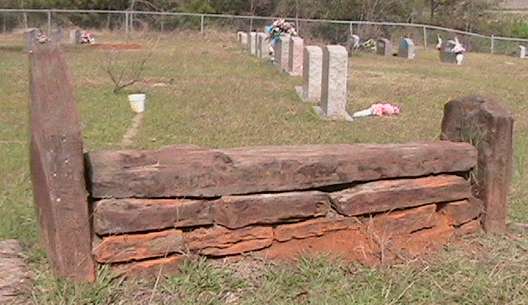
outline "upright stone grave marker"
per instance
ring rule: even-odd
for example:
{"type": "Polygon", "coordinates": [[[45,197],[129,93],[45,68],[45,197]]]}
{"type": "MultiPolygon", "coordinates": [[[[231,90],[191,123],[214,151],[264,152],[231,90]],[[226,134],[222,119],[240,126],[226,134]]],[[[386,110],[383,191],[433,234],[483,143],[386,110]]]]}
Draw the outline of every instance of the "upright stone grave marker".
{"type": "Polygon", "coordinates": [[[243,47],[247,48],[248,46],[248,33],[244,32],[240,32],[240,42],[243,47]]]}
{"type": "Polygon", "coordinates": [[[289,45],[289,67],[288,72],[293,76],[298,76],[303,75],[304,44],[304,40],[299,37],[291,37],[289,45]]]}
{"type": "Polygon", "coordinates": [[[416,50],[414,42],[411,39],[407,38],[402,38],[400,42],[399,50],[398,55],[403,58],[410,59],[414,59],[416,56],[416,50]]]}
{"type": "Polygon", "coordinates": [[[256,55],[257,33],[255,32],[251,32],[249,35],[249,50],[251,55],[256,56],[256,55]]]}
{"type": "Polygon", "coordinates": [[[303,86],[299,88],[296,88],[297,92],[302,100],[308,102],[319,102],[321,99],[322,70],[323,52],[321,48],[317,46],[308,46],[304,48],[303,73],[303,86]]]}
{"type": "Polygon", "coordinates": [[[51,265],[56,275],[82,282],[94,281],[96,268],[92,255],[89,206],[85,178],[84,161],[80,119],[75,100],[72,81],[63,54],[55,43],[35,45],[30,56],[30,116],[31,134],[30,163],[34,200],[38,217],[42,242],[46,248],[51,265]]]}
{"type": "Polygon", "coordinates": [[[457,62],[455,53],[451,52],[451,48],[448,42],[442,42],[441,47],[439,53],[440,58],[441,62],[445,63],[449,63],[456,64],[457,62]]]}
{"type": "Polygon", "coordinates": [[[268,35],[262,32],[257,34],[257,57],[262,59],[270,57],[269,56],[269,42],[267,39],[268,35]]]}
{"type": "Polygon", "coordinates": [[[393,53],[392,48],[392,44],[389,39],[382,38],[377,40],[377,48],[376,48],[378,56],[379,55],[386,56],[392,56],[393,53]]]}
{"type": "Polygon", "coordinates": [[[328,45],[323,50],[323,62],[322,77],[321,100],[321,108],[316,107],[315,110],[321,114],[325,118],[335,120],[346,120],[351,121],[353,120],[346,110],[347,100],[348,59],[348,53],[345,47],[338,45],[328,45]]]}
{"type": "Polygon", "coordinates": [[[281,36],[279,40],[274,44],[275,59],[277,66],[281,71],[287,72],[289,67],[289,49],[290,35],[283,35],[285,36],[281,36]]]}
{"type": "MultiPolygon", "coordinates": [[[[81,31],[77,29],[75,29],[69,31],[69,43],[72,44],[80,44],[81,40],[81,31]]],[[[239,37],[238,36],[240,42],[240,35],[239,37]]]]}
{"type": "Polygon", "coordinates": [[[64,38],[64,30],[61,28],[51,32],[49,39],[52,42],[56,44],[60,44],[63,42],[64,38]]]}
{"type": "Polygon", "coordinates": [[[520,50],[520,58],[522,59],[526,59],[527,57],[527,48],[524,46],[519,46],[520,50]]]}
{"type": "Polygon", "coordinates": [[[26,50],[27,52],[31,52],[36,44],[38,44],[38,36],[39,30],[35,28],[33,29],[29,29],[28,31],[24,32],[24,37],[26,46],[26,50]]]}

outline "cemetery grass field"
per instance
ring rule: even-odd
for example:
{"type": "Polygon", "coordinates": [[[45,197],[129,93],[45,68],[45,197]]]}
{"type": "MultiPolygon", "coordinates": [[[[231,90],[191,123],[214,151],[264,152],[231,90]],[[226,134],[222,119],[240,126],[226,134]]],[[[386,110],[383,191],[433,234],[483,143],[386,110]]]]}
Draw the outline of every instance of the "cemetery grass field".
{"type": "MultiPolygon", "coordinates": [[[[241,50],[232,35],[212,33],[205,36],[180,34],[162,37],[147,64],[144,81],[120,94],[113,94],[110,79],[101,68],[109,53],[89,47],[67,48],[66,54],[75,82],[77,99],[82,116],[86,150],[117,148],[133,117],[126,99],[127,91],[145,90],[149,97],[148,109],[133,148],[156,148],[171,144],[193,144],[208,147],[229,147],[278,144],[353,143],[382,143],[433,140],[438,138],[444,104],[454,98],[475,94],[495,97],[506,104],[515,115],[515,163],[510,217],[512,222],[528,224],[528,62],[511,57],[469,53],[463,67],[440,64],[435,51],[418,50],[418,59],[411,61],[395,58],[384,58],[368,54],[354,55],[350,61],[349,90],[349,113],[365,108],[374,102],[385,101],[402,105],[402,113],[399,117],[362,119],[352,123],[320,121],[308,104],[301,103],[294,90],[303,80],[282,75],[270,64],[251,57],[241,50]]],[[[451,245],[439,253],[420,260],[374,269],[331,261],[323,257],[304,259],[296,265],[286,266],[256,261],[242,262],[223,268],[223,262],[206,263],[202,261],[184,264],[182,273],[166,280],[137,282],[113,279],[106,270],[101,270],[98,283],[92,286],[79,286],[52,279],[43,251],[39,249],[37,227],[33,207],[28,162],[28,64],[20,36],[0,36],[0,239],[21,239],[27,250],[28,259],[36,277],[36,285],[31,297],[33,304],[367,304],[528,304],[528,232],[515,231],[505,237],[479,236],[451,245]]],[[[131,61],[144,55],[150,48],[122,52],[120,59],[131,61]]],[[[123,37],[105,35],[99,41],[115,43],[123,37]]],[[[136,37],[133,42],[147,44],[147,37],[136,37]]]]}

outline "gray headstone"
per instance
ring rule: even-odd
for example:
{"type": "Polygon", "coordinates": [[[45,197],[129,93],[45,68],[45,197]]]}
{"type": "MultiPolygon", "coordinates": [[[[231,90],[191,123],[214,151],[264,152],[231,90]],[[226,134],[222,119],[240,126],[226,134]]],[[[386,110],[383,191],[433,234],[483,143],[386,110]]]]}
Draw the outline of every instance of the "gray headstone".
{"type": "Polygon", "coordinates": [[[262,32],[257,34],[257,56],[258,58],[262,58],[264,59],[269,57],[269,47],[270,45],[267,34],[262,32]]]}
{"type": "Polygon", "coordinates": [[[73,30],[70,30],[69,33],[69,43],[72,44],[80,44],[81,40],[81,31],[77,29],[73,30]]]}
{"type": "Polygon", "coordinates": [[[403,58],[410,59],[414,59],[416,56],[416,50],[414,42],[411,39],[407,38],[402,38],[400,42],[399,50],[398,55],[403,58]]]}
{"type": "Polygon", "coordinates": [[[38,40],[39,30],[35,28],[34,29],[30,29],[24,32],[25,39],[26,43],[26,50],[27,52],[31,52],[36,44],[38,43],[38,40]]]}
{"type": "Polygon", "coordinates": [[[347,88],[348,72],[348,53],[345,47],[338,45],[328,45],[323,50],[322,86],[321,91],[321,113],[325,118],[337,120],[352,120],[352,119],[346,110],[348,92],[347,88]]]}
{"type": "Polygon", "coordinates": [[[308,46],[304,48],[303,73],[303,83],[302,92],[301,96],[302,100],[310,102],[319,102],[321,98],[322,72],[323,51],[320,47],[316,46],[308,46]]]}
{"type": "Polygon", "coordinates": [[[274,47],[275,51],[275,59],[279,69],[282,71],[287,72],[289,67],[289,49],[290,35],[285,35],[280,37],[280,39],[276,42],[274,47]]]}
{"type": "Polygon", "coordinates": [[[446,63],[450,63],[455,64],[457,63],[456,58],[456,54],[450,51],[451,49],[449,44],[447,41],[443,41],[439,53],[440,58],[441,62],[446,63]]]}
{"type": "Polygon", "coordinates": [[[249,35],[249,50],[251,55],[256,56],[256,52],[257,46],[256,48],[257,42],[257,33],[255,32],[251,32],[249,35]]]}
{"type": "Polygon", "coordinates": [[[241,42],[242,46],[247,47],[248,43],[248,33],[244,32],[240,32],[240,44],[241,42]]]}
{"type": "Polygon", "coordinates": [[[387,56],[392,56],[393,53],[392,48],[392,44],[388,39],[382,38],[377,40],[377,53],[378,55],[387,56]]]}
{"type": "Polygon", "coordinates": [[[520,58],[522,59],[526,59],[527,57],[527,48],[524,46],[519,46],[520,50],[520,58]]]}
{"type": "Polygon", "coordinates": [[[51,32],[49,39],[52,42],[56,44],[60,44],[63,42],[64,38],[64,30],[61,28],[58,29],[51,32]]]}
{"type": "Polygon", "coordinates": [[[288,70],[291,76],[299,76],[303,75],[304,44],[304,40],[299,37],[291,37],[290,41],[289,50],[289,68],[288,70]]]}

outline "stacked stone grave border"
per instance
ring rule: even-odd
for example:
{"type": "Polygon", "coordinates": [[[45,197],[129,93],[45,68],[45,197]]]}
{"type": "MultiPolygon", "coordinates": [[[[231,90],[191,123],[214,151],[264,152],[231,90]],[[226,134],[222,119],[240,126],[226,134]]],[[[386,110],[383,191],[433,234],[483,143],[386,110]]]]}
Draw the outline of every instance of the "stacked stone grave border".
{"type": "MultiPolygon", "coordinates": [[[[31,121],[31,159],[32,181],[42,240],[53,269],[58,276],[81,282],[95,281],[97,266],[107,266],[119,274],[130,276],[148,276],[177,271],[183,261],[197,257],[234,259],[250,256],[269,260],[294,261],[304,255],[327,255],[370,265],[389,264],[428,253],[461,236],[477,232],[483,227],[487,232],[500,233],[506,230],[507,202],[511,174],[513,118],[498,103],[486,98],[473,97],[452,101],[446,105],[442,129],[442,140],[423,143],[395,144],[355,144],[251,147],[228,149],[210,149],[187,145],[170,146],[157,150],[117,150],[84,152],[80,123],[71,76],[60,48],[54,44],[35,45],[30,55],[31,121]]],[[[342,48],[326,47],[323,53],[309,47],[295,56],[302,56],[304,71],[310,70],[305,59],[322,58],[329,62],[322,70],[336,79],[342,77],[334,70],[341,62],[342,48]]],[[[238,33],[240,40],[255,46],[255,55],[270,47],[260,34],[238,33]]],[[[328,96],[340,98],[339,88],[322,86],[328,96]]],[[[299,49],[299,42],[293,41],[294,46],[279,44],[282,52],[299,49]]],[[[300,67],[297,63],[279,67],[300,67]]]]}

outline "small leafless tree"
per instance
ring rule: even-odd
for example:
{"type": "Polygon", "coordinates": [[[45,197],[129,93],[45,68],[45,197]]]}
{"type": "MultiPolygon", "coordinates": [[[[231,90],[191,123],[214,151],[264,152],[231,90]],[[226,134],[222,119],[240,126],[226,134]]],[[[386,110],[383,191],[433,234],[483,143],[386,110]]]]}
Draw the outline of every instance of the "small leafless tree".
{"type": "Polygon", "coordinates": [[[133,85],[143,80],[143,76],[148,64],[159,41],[159,37],[158,40],[152,44],[144,54],[134,59],[129,59],[134,56],[131,55],[118,49],[113,49],[105,55],[102,68],[109,77],[113,84],[113,93],[117,94],[124,89],[133,85]]]}

